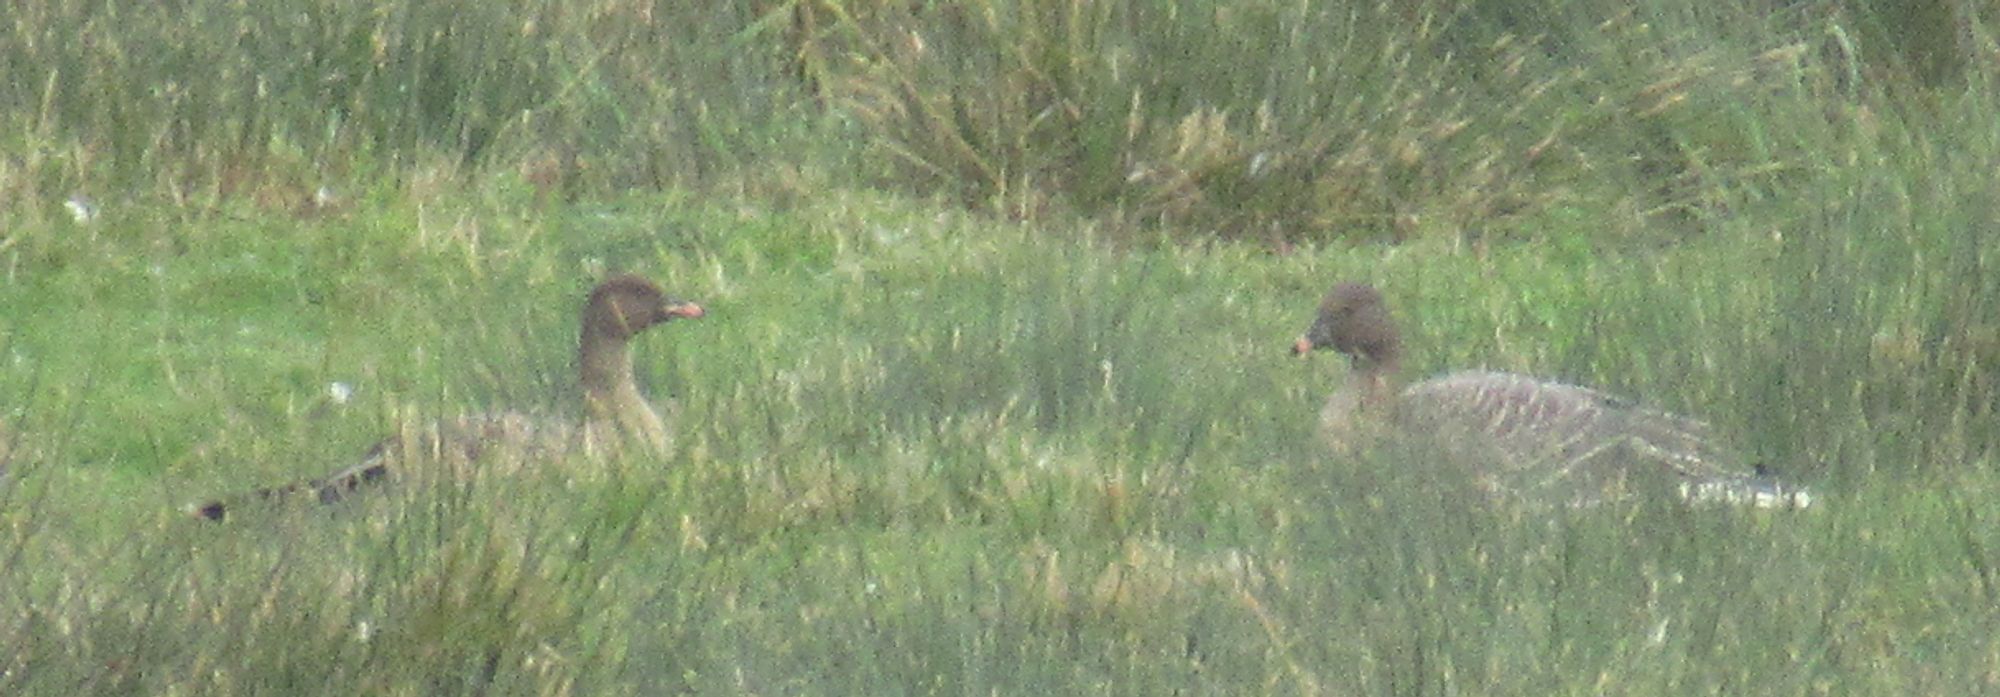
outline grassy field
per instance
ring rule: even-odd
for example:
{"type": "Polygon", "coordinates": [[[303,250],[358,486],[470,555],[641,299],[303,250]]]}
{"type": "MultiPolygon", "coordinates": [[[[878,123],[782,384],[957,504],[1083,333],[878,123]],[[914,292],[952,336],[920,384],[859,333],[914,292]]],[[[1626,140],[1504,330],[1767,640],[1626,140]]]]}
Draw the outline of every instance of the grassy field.
{"type": "Polygon", "coordinates": [[[573,11],[525,0],[428,14],[422,4],[331,2],[309,14],[197,1],[171,22],[155,8],[24,2],[0,39],[0,204],[0,694],[885,694],[1902,695],[2000,692],[2000,169],[2000,79],[1989,18],[1968,7],[1928,25],[1882,23],[1861,4],[1800,3],[1755,19],[1666,2],[1517,14],[1469,3],[1333,10],[1260,2],[1227,12],[1165,4],[966,3],[963,9],[884,3],[719,4],[708,10],[600,0],[573,11]],[[1344,365],[1286,355],[1326,286],[1344,278],[1379,283],[1411,331],[1413,374],[1481,365],[1570,379],[1708,418],[1746,452],[1816,489],[1820,506],[1804,512],[1699,509],[1646,500],[1561,512],[1493,504],[1419,460],[1334,457],[1315,441],[1313,417],[1344,365]],[[549,463],[545,474],[396,489],[329,507],[273,507],[210,525],[182,513],[184,503],[347,465],[398,420],[505,406],[568,409],[576,308],[590,283],[618,270],[644,274],[709,311],[640,339],[641,382],[678,406],[671,457],[549,463]],[[214,82],[177,77],[191,63],[222,72],[214,82]],[[71,195],[89,196],[95,217],[71,217],[71,195]],[[95,36],[94,53],[50,37],[95,36]]]}

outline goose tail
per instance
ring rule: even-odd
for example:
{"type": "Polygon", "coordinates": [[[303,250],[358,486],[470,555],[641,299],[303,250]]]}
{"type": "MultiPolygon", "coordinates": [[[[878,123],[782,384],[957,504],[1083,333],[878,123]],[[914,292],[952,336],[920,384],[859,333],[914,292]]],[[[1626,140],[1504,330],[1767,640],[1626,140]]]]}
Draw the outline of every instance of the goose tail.
{"type": "Polygon", "coordinates": [[[310,495],[322,504],[336,503],[362,489],[385,479],[390,473],[389,461],[394,438],[375,445],[359,462],[321,477],[298,480],[237,495],[191,504],[184,509],[191,516],[208,521],[223,522],[231,511],[247,503],[279,501],[302,495],[310,495]]]}
{"type": "Polygon", "coordinates": [[[1693,504],[1738,505],[1760,508],[1796,510],[1809,508],[1815,505],[1815,497],[1809,488],[1784,481],[1760,464],[1752,475],[1732,477],[1712,477],[1685,481],[1680,486],[1680,493],[1683,499],[1693,504]]]}

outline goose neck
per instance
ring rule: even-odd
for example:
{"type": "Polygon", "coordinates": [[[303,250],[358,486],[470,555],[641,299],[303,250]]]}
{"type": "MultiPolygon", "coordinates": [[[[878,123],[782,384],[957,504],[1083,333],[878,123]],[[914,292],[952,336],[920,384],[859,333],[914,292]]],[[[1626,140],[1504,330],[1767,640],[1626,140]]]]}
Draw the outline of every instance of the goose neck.
{"type": "Polygon", "coordinates": [[[585,329],[579,344],[579,374],[588,419],[593,422],[613,424],[621,432],[657,449],[665,449],[666,435],[663,421],[639,391],[635,380],[628,340],[585,329]]]}

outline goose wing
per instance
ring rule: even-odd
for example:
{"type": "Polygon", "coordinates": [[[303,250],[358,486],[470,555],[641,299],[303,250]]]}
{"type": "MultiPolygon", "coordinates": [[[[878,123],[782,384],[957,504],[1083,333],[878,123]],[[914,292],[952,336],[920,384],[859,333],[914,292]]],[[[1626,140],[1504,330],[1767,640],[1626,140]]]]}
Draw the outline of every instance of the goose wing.
{"type": "Polygon", "coordinates": [[[1627,399],[1589,388],[1506,373],[1476,371],[1451,374],[1412,385],[1403,393],[1398,417],[1408,432],[1436,439],[1439,449],[1472,469],[1490,486],[1523,494],[1564,493],[1578,500],[1594,500],[1629,487],[1631,477],[1669,476],[1674,483],[1733,477],[1738,458],[1719,445],[1711,427],[1701,421],[1641,406],[1627,399]]]}

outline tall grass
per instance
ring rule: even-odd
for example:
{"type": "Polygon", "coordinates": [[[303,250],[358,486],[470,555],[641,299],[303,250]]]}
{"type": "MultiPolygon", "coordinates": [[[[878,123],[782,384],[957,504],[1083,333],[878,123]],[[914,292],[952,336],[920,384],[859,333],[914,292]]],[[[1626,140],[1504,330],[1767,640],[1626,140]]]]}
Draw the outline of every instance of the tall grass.
{"type": "Polygon", "coordinates": [[[317,3],[310,7],[220,2],[156,5],[26,2],[15,8],[0,53],[11,159],[0,173],[0,196],[54,217],[71,194],[162,199],[206,212],[233,201],[310,214],[329,204],[322,193],[361,195],[388,182],[508,173],[546,198],[598,198],[620,190],[699,186],[797,198],[829,184],[870,183],[941,196],[978,209],[1029,219],[1075,211],[1119,223],[1115,228],[1270,240],[1535,237],[1562,216],[1601,210],[1602,236],[1651,238],[1696,232],[1756,202],[1791,194],[1801,160],[1839,147],[1843,108],[1990,83],[1991,12],[1971,6],[1911,12],[1859,2],[1752,3],[1724,8],[1676,2],[1303,4],[984,2],[957,4],[810,1],[715,3],[516,1],[503,3],[317,3]]]}
{"type": "Polygon", "coordinates": [[[748,41],[749,9],[731,4],[673,4],[672,8],[617,0],[582,4],[533,2],[400,4],[360,1],[287,5],[223,2],[165,4],[26,2],[12,6],[0,54],[13,173],[6,186],[7,199],[40,203],[53,216],[70,193],[130,192],[205,210],[239,199],[282,210],[310,205],[322,185],[348,193],[439,168],[449,172],[512,171],[556,197],[631,187],[667,188],[778,150],[802,119],[790,106],[796,89],[779,78],[773,51],[756,51],[748,41]]]}

